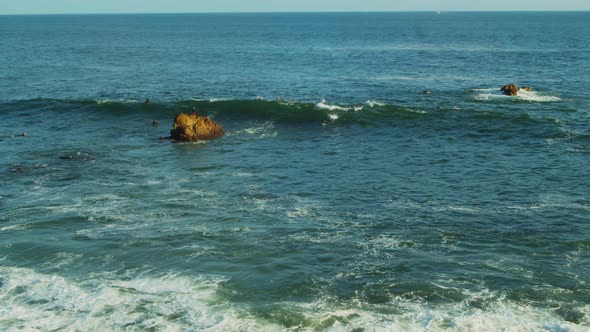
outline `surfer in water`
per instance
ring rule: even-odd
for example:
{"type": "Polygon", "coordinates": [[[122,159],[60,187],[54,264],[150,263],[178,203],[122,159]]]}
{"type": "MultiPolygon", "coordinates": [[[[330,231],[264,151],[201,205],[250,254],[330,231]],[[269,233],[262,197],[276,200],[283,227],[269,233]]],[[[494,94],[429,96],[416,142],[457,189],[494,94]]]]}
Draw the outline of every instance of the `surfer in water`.
{"type": "Polygon", "coordinates": [[[153,120],[152,125],[153,127],[157,127],[159,123],[158,122],[157,120],[153,120]]]}
{"type": "Polygon", "coordinates": [[[146,104],[146,105],[151,103],[150,99],[149,98],[146,98],[145,102],[144,100],[144,104],[146,104]]]}

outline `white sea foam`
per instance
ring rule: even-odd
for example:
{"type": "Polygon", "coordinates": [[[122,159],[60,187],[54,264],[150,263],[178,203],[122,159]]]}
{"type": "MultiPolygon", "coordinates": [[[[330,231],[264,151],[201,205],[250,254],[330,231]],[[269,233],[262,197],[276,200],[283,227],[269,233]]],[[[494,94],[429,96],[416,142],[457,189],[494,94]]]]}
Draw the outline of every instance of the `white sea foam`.
{"type": "Polygon", "coordinates": [[[508,96],[503,94],[500,89],[494,88],[485,88],[480,89],[472,89],[473,92],[479,92],[475,97],[476,100],[491,100],[495,99],[499,100],[503,99],[510,100],[521,100],[533,102],[556,102],[561,100],[561,98],[554,96],[550,96],[544,95],[536,91],[530,91],[520,90],[517,96],[508,96]]]}
{"type": "MultiPolygon", "coordinates": [[[[67,331],[94,330],[147,330],[184,331],[188,330],[211,331],[280,331],[293,330],[262,318],[255,318],[247,309],[228,302],[218,295],[225,278],[219,277],[164,275],[160,277],[133,277],[129,275],[120,280],[115,274],[103,273],[89,276],[82,281],[70,280],[61,276],[42,274],[30,269],[7,267],[0,267],[0,329],[10,331],[62,330],[67,331]]],[[[348,331],[356,329],[375,331],[487,331],[491,330],[514,331],[588,331],[590,305],[581,305],[576,308],[584,317],[579,324],[568,322],[555,314],[553,310],[515,303],[498,294],[485,290],[470,292],[441,281],[431,283],[442,290],[454,289],[463,293],[467,298],[461,302],[433,305],[418,298],[393,297],[389,302],[377,305],[367,304],[361,291],[348,302],[334,301],[328,296],[320,296],[313,302],[283,302],[274,304],[306,320],[306,326],[297,326],[297,331],[348,331]],[[470,306],[473,301],[490,302],[483,308],[470,306]]],[[[350,278],[354,274],[342,274],[334,278],[350,278]]]]}
{"type": "MultiPolygon", "coordinates": [[[[301,220],[300,218],[317,218],[321,209],[322,211],[322,206],[313,200],[306,198],[294,198],[294,207],[285,211],[287,218],[292,222],[297,220],[301,220]]],[[[304,220],[308,219],[303,219],[304,220]]]]}
{"type": "Polygon", "coordinates": [[[207,99],[197,98],[191,98],[188,100],[200,102],[207,101],[213,103],[213,102],[226,101],[230,100],[231,99],[223,98],[211,98],[207,99]]]}
{"type": "Polygon", "coordinates": [[[509,205],[504,207],[495,212],[502,213],[509,209],[511,213],[517,213],[528,214],[535,210],[552,209],[575,210],[587,211],[590,212],[590,205],[585,203],[576,202],[576,197],[565,195],[541,195],[539,200],[530,204],[516,205],[509,205]]]}
{"type": "Polygon", "coordinates": [[[106,279],[94,280],[78,283],[59,276],[45,275],[28,269],[0,267],[0,273],[2,282],[0,290],[0,329],[11,331],[23,330],[27,331],[48,330],[79,331],[134,330],[160,330],[175,331],[198,330],[220,331],[225,330],[259,330],[264,327],[252,319],[239,317],[235,311],[217,298],[216,292],[224,278],[186,277],[168,275],[158,278],[143,278],[127,280],[106,279]]]}
{"type": "Polygon", "coordinates": [[[112,102],[125,103],[138,103],[139,101],[140,100],[132,99],[99,99],[95,101],[97,104],[114,103],[112,102]]]}
{"type": "Polygon", "coordinates": [[[372,108],[376,106],[385,106],[386,104],[376,101],[372,100],[368,100],[364,103],[366,104],[370,107],[372,108]]]}
{"type": "Polygon", "coordinates": [[[350,240],[351,235],[349,233],[342,231],[329,231],[324,232],[301,232],[294,234],[289,235],[289,239],[297,242],[306,243],[320,244],[333,243],[345,243],[350,240]]]}
{"type": "Polygon", "coordinates": [[[306,217],[310,214],[310,210],[305,207],[296,207],[296,208],[292,210],[287,212],[286,214],[288,218],[295,218],[306,217]]]}
{"type": "Polygon", "coordinates": [[[499,89],[495,88],[473,88],[475,89],[471,89],[471,91],[476,92],[489,92],[487,93],[495,92],[499,89]]]}
{"type": "Polygon", "coordinates": [[[19,230],[23,230],[29,228],[30,224],[29,223],[26,223],[22,224],[18,224],[0,227],[0,232],[9,231],[19,230]]]}
{"type": "Polygon", "coordinates": [[[83,255],[79,253],[65,252],[60,252],[55,255],[55,259],[46,262],[41,265],[54,269],[61,269],[75,263],[76,262],[83,258],[83,255]]]}
{"type": "Polygon", "coordinates": [[[408,108],[405,108],[405,110],[411,112],[421,114],[425,114],[428,112],[420,110],[416,110],[408,108]]]}
{"type": "Polygon", "coordinates": [[[539,92],[533,91],[528,91],[522,90],[518,92],[518,97],[524,100],[538,102],[554,102],[559,101],[562,99],[561,98],[554,96],[547,96],[537,93],[539,92]]]}
{"type": "Polygon", "coordinates": [[[237,177],[251,177],[256,175],[254,173],[242,172],[235,172],[230,174],[232,175],[230,176],[237,177]]]}
{"type": "Polygon", "coordinates": [[[226,132],[226,136],[247,135],[251,135],[260,138],[274,137],[278,136],[278,132],[275,127],[274,123],[271,121],[267,121],[261,125],[247,128],[227,133],[226,132]]]}
{"type": "Polygon", "coordinates": [[[377,236],[369,241],[367,242],[371,245],[380,249],[393,249],[400,248],[415,247],[419,245],[414,241],[402,240],[397,237],[384,234],[380,234],[382,235],[377,236]]]}
{"type": "MultiPolygon", "coordinates": [[[[586,322],[579,325],[565,321],[556,315],[550,310],[539,309],[526,305],[518,305],[501,298],[494,300],[494,304],[488,309],[479,309],[470,307],[469,302],[477,299],[487,301],[494,298],[493,294],[486,291],[469,295],[468,299],[462,302],[434,307],[423,301],[417,300],[409,300],[398,297],[386,304],[373,306],[365,304],[362,300],[353,300],[351,304],[338,308],[322,300],[312,303],[285,303],[284,307],[300,308],[294,311],[302,313],[309,322],[313,322],[311,327],[305,330],[347,331],[367,328],[371,331],[519,331],[587,331],[586,322]],[[392,309],[397,313],[391,314],[382,313],[392,309]]],[[[587,313],[590,309],[590,305],[580,308],[580,311],[587,313]]]]}
{"type": "Polygon", "coordinates": [[[321,109],[333,111],[348,111],[352,109],[349,107],[345,107],[334,105],[329,104],[326,100],[322,100],[322,101],[316,104],[316,108],[321,109]]]}

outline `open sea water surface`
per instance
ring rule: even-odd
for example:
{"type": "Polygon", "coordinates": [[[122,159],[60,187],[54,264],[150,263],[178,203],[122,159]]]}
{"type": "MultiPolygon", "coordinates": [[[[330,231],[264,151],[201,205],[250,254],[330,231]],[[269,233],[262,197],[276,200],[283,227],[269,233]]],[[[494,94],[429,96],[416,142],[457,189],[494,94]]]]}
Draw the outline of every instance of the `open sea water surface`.
{"type": "Polygon", "coordinates": [[[0,16],[0,331],[158,330],[179,331],[423,331],[589,331],[590,319],[590,13],[373,13],[0,16]],[[175,115],[195,108],[225,126],[225,137],[205,142],[173,144],[157,138],[168,135],[175,115]],[[532,86],[533,90],[514,97],[500,95],[499,87],[509,83],[532,86]]]}

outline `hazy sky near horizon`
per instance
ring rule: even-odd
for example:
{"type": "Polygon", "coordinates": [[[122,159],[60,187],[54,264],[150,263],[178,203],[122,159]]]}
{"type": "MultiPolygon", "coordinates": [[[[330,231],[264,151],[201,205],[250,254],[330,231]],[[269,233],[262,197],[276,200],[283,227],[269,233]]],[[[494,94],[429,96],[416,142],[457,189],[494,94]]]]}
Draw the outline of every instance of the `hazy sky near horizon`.
{"type": "Polygon", "coordinates": [[[563,0],[559,1],[541,0],[486,0],[482,1],[464,0],[419,0],[415,1],[387,0],[302,0],[292,1],[270,0],[218,0],[212,1],[192,0],[24,0],[0,0],[0,14],[49,14],[72,13],[180,13],[203,12],[304,12],[327,11],[432,11],[436,10],[447,11],[535,11],[544,10],[548,11],[561,10],[575,11],[590,10],[590,1],[578,0],[563,0]]]}

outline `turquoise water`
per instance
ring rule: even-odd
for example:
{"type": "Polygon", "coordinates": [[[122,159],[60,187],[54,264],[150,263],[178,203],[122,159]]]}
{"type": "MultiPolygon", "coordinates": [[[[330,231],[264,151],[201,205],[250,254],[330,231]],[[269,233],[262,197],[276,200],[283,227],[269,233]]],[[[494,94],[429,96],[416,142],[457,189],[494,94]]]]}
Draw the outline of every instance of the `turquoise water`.
{"type": "Polygon", "coordinates": [[[0,329],[4,330],[337,331],[447,330],[584,331],[590,329],[590,172],[587,166],[590,159],[590,18],[588,13],[352,13],[348,14],[275,14],[0,16],[0,262],[0,329]],[[206,142],[174,144],[157,138],[168,135],[175,114],[191,111],[193,106],[225,127],[226,137],[206,142]],[[500,95],[499,87],[510,82],[535,88],[514,98],[500,95]]]}

